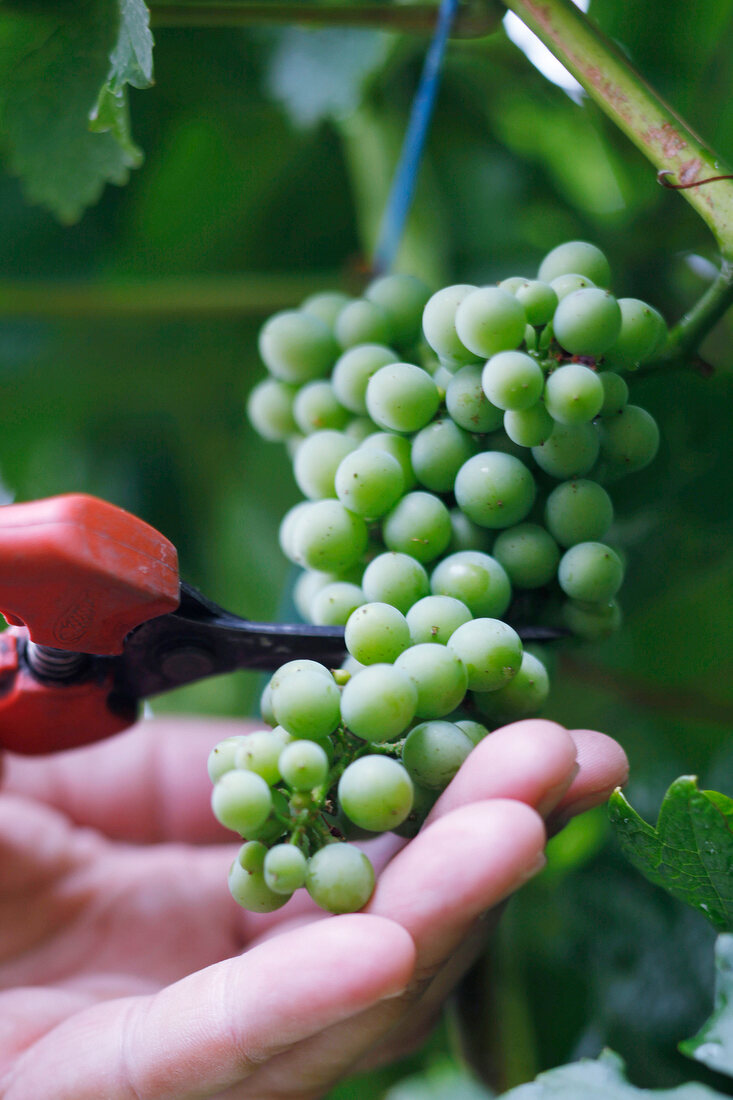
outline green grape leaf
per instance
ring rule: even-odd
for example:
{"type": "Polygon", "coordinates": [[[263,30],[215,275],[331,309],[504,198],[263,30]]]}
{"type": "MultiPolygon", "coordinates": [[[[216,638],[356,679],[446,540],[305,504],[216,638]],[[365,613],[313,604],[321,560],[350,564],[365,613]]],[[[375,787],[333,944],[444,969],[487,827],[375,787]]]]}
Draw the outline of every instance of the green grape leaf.
{"type": "Polygon", "coordinates": [[[699,791],[695,777],[682,776],[671,785],[662,803],[656,827],[649,826],[633,809],[619,790],[613,793],[609,805],[611,822],[624,853],[633,865],[652,882],[699,911],[721,932],[733,931],[733,800],[715,791],[699,791]]]}
{"type": "Polygon", "coordinates": [[[120,25],[117,43],[110,56],[111,68],[108,80],[112,92],[118,92],[127,84],[140,89],[150,87],[153,82],[153,39],[149,25],[150,21],[149,12],[144,0],[119,0],[120,14],[120,25]]]}
{"type": "Polygon", "coordinates": [[[130,169],[139,165],[142,157],[130,138],[125,83],[143,86],[152,79],[151,46],[144,7],[138,0],[87,0],[77,3],[62,3],[41,3],[27,9],[12,8],[0,31],[0,117],[10,170],[21,178],[28,199],[50,209],[62,223],[76,222],[87,206],[96,201],[107,183],[125,184],[130,169]]]}
{"type": "Polygon", "coordinates": [[[301,127],[311,126],[327,118],[341,118],[349,114],[359,105],[363,86],[371,75],[383,65],[391,45],[390,36],[378,31],[343,29],[310,30],[297,27],[288,27],[276,32],[274,39],[275,44],[268,66],[266,85],[271,96],[283,105],[293,123],[301,127]]]}
{"type": "Polygon", "coordinates": [[[562,1100],[722,1100],[722,1094],[701,1084],[693,1083],[684,1084],[672,1089],[650,1090],[637,1088],[626,1080],[624,1063],[620,1057],[611,1051],[606,1051],[596,1060],[584,1060],[559,1067],[539,1075],[535,1081],[510,1090],[502,1095],[502,1100],[551,1100],[558,1097],[562,1100]]]}
{"type": "Polygon", "coordinates": [[[715,950],[716,977],[714,1010],[712,1015],[695,1036],[678,1044],[681,1052],[703,1063],[711,1069],[733,1077],[733,936],[724,934],[717,938],[715,950]]]}
{"type": "Polygon", "coordinates": [[[97,103],[90,117],[90,129],[97,133],[110,133],[114,138],[127,158],[129,167],[137,167],[142,163],[143,154],[133,141],[131,133],[127,85],[142,89],[152,86],[153,80],[153,39],[149,24],[149,12],[143,0],[118,0],[120,8],[120,23],[117,42],[110,56],[110,68],[107,80],[100,91],[97,103]]]}
{"type": "Polygon", "coordinates": [[[110,133],[127,156],[130,167],[137,167],[142,163],[143,157],[142,151],[133,143],[130,127],[129,108],[127,94],[124,87],[114,92],[110,84],[106,84],[101,91],[95,108],[90,117],[90,129],[95,133],[110,133]]]}

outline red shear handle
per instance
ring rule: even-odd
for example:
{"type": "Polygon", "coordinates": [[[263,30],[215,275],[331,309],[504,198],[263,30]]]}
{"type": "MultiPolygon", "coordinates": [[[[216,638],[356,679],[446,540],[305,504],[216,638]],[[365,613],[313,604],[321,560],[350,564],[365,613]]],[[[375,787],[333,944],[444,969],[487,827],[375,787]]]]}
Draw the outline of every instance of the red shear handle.
{"type": "Polygon", "coordinates": [[[133,724],[137,717],[137,705],[132,701],[113,701],[113,686],[111,672],[103,679],[95,677],[68,684],[54,684],[37,680],[28,669],[20,666],[18,656],[18,641],[28,635],[23,629],[12,627],[0,635],[0,749],[26,755],[44,754],[70,749],[105,738],[121,731],[133,724]]]}
{"type": "Polygon", "coordinates": [[[100,499],[78,493],[32,502],[0,507],[0,610],[12,625],[25,626],[36,644],[100,655],[120,654],[125,636],[144,621],[174,610],[179,605],[179,580],[176,549],[164,536],[136,517],[100,499]]]}

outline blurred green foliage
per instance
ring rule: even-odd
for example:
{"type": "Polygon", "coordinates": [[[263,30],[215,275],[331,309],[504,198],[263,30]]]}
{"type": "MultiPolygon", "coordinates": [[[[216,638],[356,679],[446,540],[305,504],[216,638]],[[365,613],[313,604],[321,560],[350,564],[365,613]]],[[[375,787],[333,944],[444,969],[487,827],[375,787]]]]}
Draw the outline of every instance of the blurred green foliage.
{"type": "MultiPolygon", "coordinates": [[[[304,273],[318,286],[354,286],[368,261],[425,50],[425,38],[333,29],[313,32],[290,28],[157,30],[154,88],[129,91],[133,135],[146,160],[123,187],[111,186],[76,224],[62,226],[42,207],[28,205],[16,177],[0,178],[0,374],[3,402],[0,472],[9,499],[27,500],[73,489],[97,494],[139,514],[179,547],[182,576],[224,606],[254,618],[277,618],[289,571],[277,548],[278,519],[298,497],[284,452],[254,437],[243,416],[246,394],[261,374],[255,338],[267,311],[180,316],[145,314],[45,316],[43,294],[21,314],[3,303],[2,285],[39,282],[119,284],[177,276],[196,294],[206,276],[258,275],[280,280],[280,296],[297,302],[304,273]]],[[[733,618],[731,614],[733,407],[733,318],[711,332],[700,352],[716,369],[709,379],[690,370],[633,377],[632,396],[660,421],[664,444],[653,466],[618,486],[615,538],[628,554],[624,629],[609,641],[559,649],[548,715],[568,725],[603,729],[623,742],[632,764],[629,798],[642,815],[654,820],[665,787],[680,773],[699,774],[702,785],[733,793],[733,618]]],[[[611,258],[617,293],[642,297],[676,320],[704,290],[717,256],[708,232],[680,195],[658,187],[654,171],[587,99],[578,102],[545,79],[501,30],[486,38],[451,43],[415,203],[397,266],[434,282],[488,282],[514,273],[533,274],[544,252],[565,238],[595,241],[611,258]]],[[[501,1091],[563,1061],[614,1047],[636,1086],[671,1087],[692,1075],[675,1042],[698,1029],[713,1004],[712,934],[704,921],[639,878],[608,839],[605,816],[594,812],[553,843],[549,869],[511,904],[496,944],[461,993],[472,1025],[468,1059],[501,1091]]],[[[643,74],[727,160],[733,159],[733,8],[732,0],[593,0],[589,14],[625,49],[643,74]]],[[[453,1025],[415,1059],[334,1090],[333,1098],[456,1098],[453,1025]],[[431,1083],[395,1085],[427,1064],[435,1066],[431,1083]]],[[[256,705],[258,677],[242,672],[154,700],[153,710],[247,715],[256,705]]]]}

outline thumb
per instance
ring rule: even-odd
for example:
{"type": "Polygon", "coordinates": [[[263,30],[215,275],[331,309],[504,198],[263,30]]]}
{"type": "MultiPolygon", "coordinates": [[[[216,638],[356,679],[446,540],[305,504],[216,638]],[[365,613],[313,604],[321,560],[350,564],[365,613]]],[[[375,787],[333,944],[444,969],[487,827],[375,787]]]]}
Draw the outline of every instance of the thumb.
{"type": "Polygon", "coordinates": [[[16,1064],[3,1100],[19,1100],[47,1094],[49,1080],[53,1080],[55,1100],[129,1100],[130,1094],[145,1100],[188,1100],[214,1094],[250,1077],[271,1057],[385,999],[402,993],[412,974],[415,956],[413,941],[401,926],[381,917],[355,914],[322,919],[261,943],[242,956],[216,964],[187,977],[152,996],[103,1002],[67,1018],[25,1052],[16,1064]]]}

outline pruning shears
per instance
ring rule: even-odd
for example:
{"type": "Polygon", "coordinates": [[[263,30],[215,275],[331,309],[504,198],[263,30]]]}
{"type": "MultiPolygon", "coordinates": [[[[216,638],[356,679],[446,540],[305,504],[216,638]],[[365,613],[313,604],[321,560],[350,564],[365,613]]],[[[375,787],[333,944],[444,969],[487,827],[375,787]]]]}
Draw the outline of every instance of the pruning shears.
{"type": "Polygon", "coordinates": [[[42,754],[75,747],[110,736],[135,724],[142,700],[213,675],[241,669],[273,671],[292,658],[309,658],[334,668],[345,656],[343,628],[307,625],[251,622],[216,605],[179,578],[177,551],[171,542],[147,523],[116,506],[87,494],[69,494],[0,507],[0,610],[10,626],[0,634],[0,748],[23,754],[42,754]]]}

